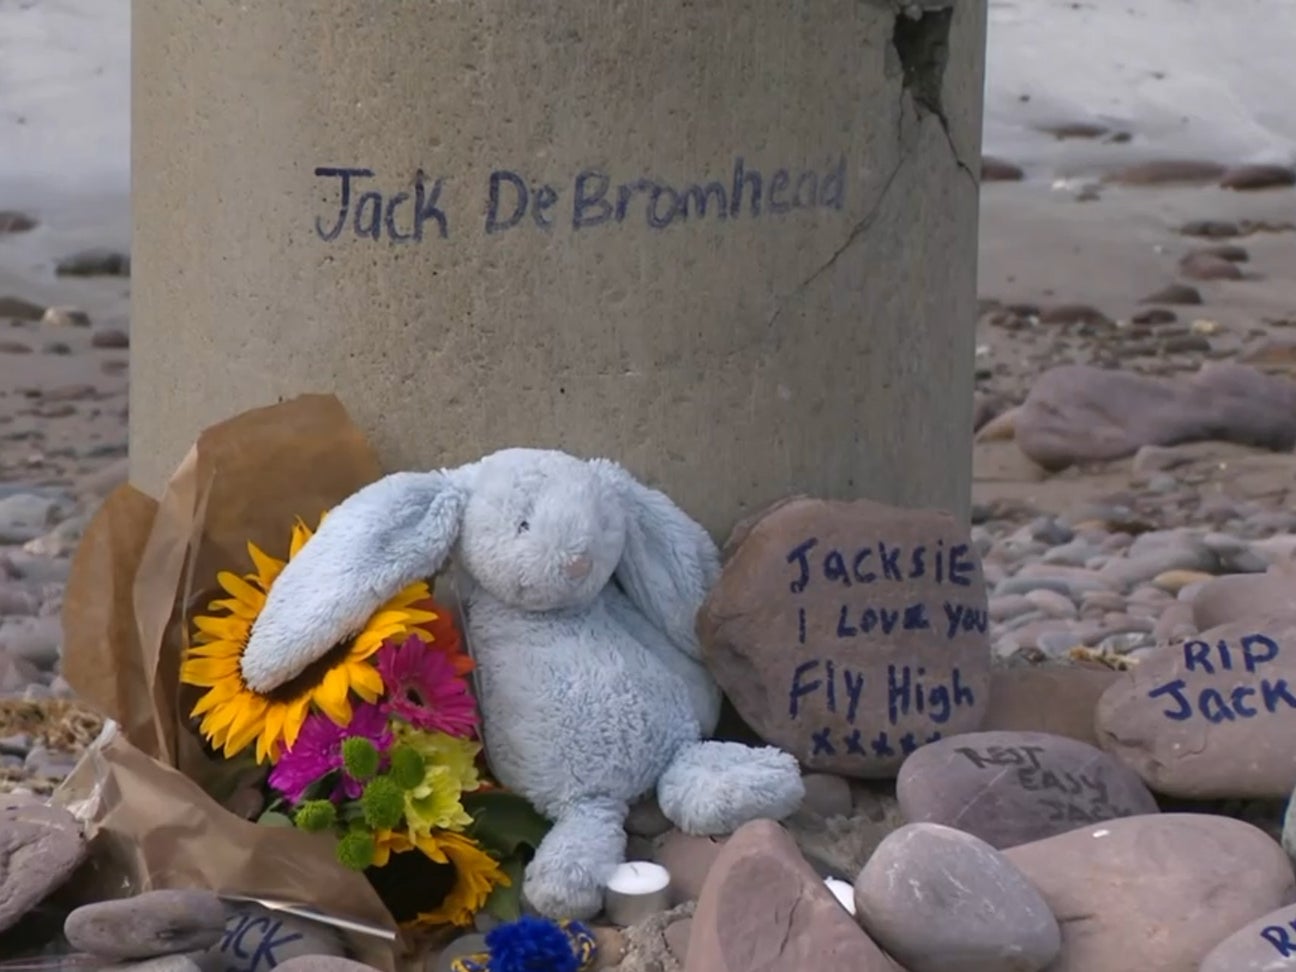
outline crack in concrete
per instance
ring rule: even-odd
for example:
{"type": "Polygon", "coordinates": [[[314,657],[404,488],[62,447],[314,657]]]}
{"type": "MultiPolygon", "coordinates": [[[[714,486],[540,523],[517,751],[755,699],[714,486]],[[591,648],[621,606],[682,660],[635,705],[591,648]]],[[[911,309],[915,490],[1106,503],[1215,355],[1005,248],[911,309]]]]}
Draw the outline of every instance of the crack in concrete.
{"type": "Polygon", "coordinates": [[[900,172],[912,156],[913,146],[905,147],[904,124],[907,109],[912,109],[920,125],[926,116],[934,116],[943,134],[955,166],[971,180],[974,190],[979,191],[980,180],[976,172],[960,155],[939,96],[948,54],[948,34],[950,23],[948,15],[931,24],[928,37],[913,37],[901,44],[895,37],[902,16],[920,23],[925,14],[945,11],[953,5],[949,0],[927,0],[915,17],[911,11],[915,5],[912,0],[890,0],[894,10],[892,41],[904,67],[896,121],[896,139],[900,155],[869,211],[852,228],[844,241],[827,260],[782,298],[767,321],[767,331],[772,330],[789,305],[833,267],[836,263],[875,222],[900,172]],[[921,63],[906,63],[913,57],[922,58],[921,63]]]}
{"type": "Polygon", "coordinates": [[[909,158],[910,153],[902,151],[898,160],[886,178],[880,192],[867,213],[853,227],[842,244],[831,254],[829,258],[779,301],[779,305],[767,321],[767,328],[772,329],[788,306],[834,266],[838,260],[862,235],[868,231],[876,220],[896,180],[909,158]]]}

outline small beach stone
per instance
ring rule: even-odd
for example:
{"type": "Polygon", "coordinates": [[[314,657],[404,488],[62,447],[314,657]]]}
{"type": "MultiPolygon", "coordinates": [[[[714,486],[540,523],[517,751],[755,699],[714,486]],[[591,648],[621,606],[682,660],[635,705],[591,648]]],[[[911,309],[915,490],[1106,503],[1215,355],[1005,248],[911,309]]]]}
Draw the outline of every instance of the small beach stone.
{"type": "Polygon", "coordinates": [[[1063,942],[1061,954],[1048,972],[1194,972],[1212,948],[1243,925],[1289,902],[1296,886],[1290,862],[1274,840],[1249,823],[1213,814],[1160,814],[1108,821],[1004,851],[1006,856],[1042,894],[1059,920],[1063,942]]]}
{"type": "Polygon", "coordinates": [[[821,817],[849,816],[853,808],[853,799],[850,785],[844,778],[830,774],[818,773],[810,773],[803,776],[805,792],[802,809],[821,817]]]}
{"type": "Polygon", "coordinates": [[[162,955],[206,950],[219,942],[225,931],[226,909],[220,898],[212,892],[197,890],[157,890],[126,898],[88,904],[73,911],[65,921],[64,932],[69,942],[77,949],[97,956],[119,960],[151,958],[162,955]]]}
{"type": "Polygon", "coordinates": [[[91,326],[91,320],[87,312],[79,308],[68,306],[51,306],[45,310],[42,319],[42,324],[57,327],[80,327],[87,328],[91,326]]]}
{"type": "Polygon", "coordinates": [[[649,838],[655,838],[669,831],[673,825],[663,813],[655,796],[650,796],[632,805],[627,816],[625,827],[628,834],[649,838]]]}
{"type": "Polygon", "coordinates": [[[978,838],[953,828],[932,824],[910,824],[886,837],[854,883],[856,916],[869,935],[910,972],[987,972],[991,970],[1037,972],[1055,959],[1061,948],[1059,924],[1040,893],[1003,854],[978,838]]]}
{"type": "Polygon", "coordinates": [[[1028,843],[1098,821],[1158,812],[1157,804],[1137,775],[1097,748],[1072,739],[1041,733],[1013,732],[982,732],[947,738],[912,755],[902,767],[897,782],[897,798],[905,821],[938,823],[959,828],[1000,849],[1028,843]]]}
{"type": "Polygon", "coordinates": [[[85,859],[87,848],[80,826],[73,816],[61,808],[39,804],[18,803],[0,809],[0,932],[9,929],[48,895],[63,884],[85,859]]]}
{"type": "Polygon", "coordinates": [[[673,829],[657,839],[654,845],[654,860],[669,872],[671,879],[672,904],[698,899],[707,876],[729,838],[686,835],[680,831],[673,829]]]}
{"type": "Polygon", "coordinates": [[[1201,631],[1249,617],[1277,616],[1287,613],[1296,618],[1296,579],[1279,573],[1266,574],[1236,574],[1219,576],[1204,584],[1191,599],[1193,621],[1201,631]]]}
{"type": "Polygon", "coordinates": [[[1090,745],[1097,745],[1094,723],[1097,702],[1102,693],[1119,678],[1119,673],[1105,668],[1083,668],[1071,665],[1041,665],[1023,668],[995,669],[992,673],[989,706],[983,730],[1038,732],[1071,738],[1090,745]]]}

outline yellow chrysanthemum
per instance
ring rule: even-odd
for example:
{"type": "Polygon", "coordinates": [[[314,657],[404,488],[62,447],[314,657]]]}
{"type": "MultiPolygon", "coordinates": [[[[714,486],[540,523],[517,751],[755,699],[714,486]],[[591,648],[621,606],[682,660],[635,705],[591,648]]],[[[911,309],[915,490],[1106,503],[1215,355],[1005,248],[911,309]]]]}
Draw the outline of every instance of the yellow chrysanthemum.
{"type": "Polygon", "coordinates": [[[511,881],[498,863],[466,836],[449,832],[416,835],[401,831],[378,831],[375,836],[374,866],[383,867],[390,861],[391,855],[417,849],[435,863],[453,865],[455,872],[455,883],[439,907],[430,912],[420,912],[410,925],[430,927],[448,924],[464,927],[470,925],[496,886],[509,886],[511,881]]]}
{"type": "Polygon", "coordinates": [[[429,765],[426,769],[423,782],[405,794],[405,818],[413,834],[423,835],[439,829],[450,830],[463,830],[472,823],[472,819],[463,808],[461,800],[463,790],[459,781],[449,767],[429,765]]]}
{"type": "MultiPolygon", "coordinates": [[[[368,659],[389,639],[402,640],[412,634],[430,638],[428,627],[438,616],[419,605],[432,597],[426,582],[412,583],[379,608],[354,638],[340,644],[292,680],[265,695],[250,690],[241,677],[241,659],[254,623],[265,605],[267,593],[288,562],[269,556],[249,541],[247,546],[255,571],[242,576],[227,571],[219,573],[216,580],[229,597],[210,602],[209,613],[194,618],[195,635],[181,667],[181,682],[208,690],[191,710],[192,717],[202,717],[200,732],[229,759],[255,742],[257,763],[276,761],[283,749],[291,747],[313,706],[340,725],[346,725],[352,717],[351,693],[367,702],[376,702],[383,690],[382,678],[368,659]]],[[[292,529],[288,560],[292,560],[314,533],[299,519],[292,529]]]]}
{"type": "Polygon", "coordinates": [[[396,723],[393,728],[398,742],[408,745],[423,757],[425,764],[446,767],[457,781],[461,792],[473,792],[482,785],[476,760],[482,749],[481,743],[470,739],[453,736],[443,732],[434,732],[416,729],[405,723],[396,723]]]}

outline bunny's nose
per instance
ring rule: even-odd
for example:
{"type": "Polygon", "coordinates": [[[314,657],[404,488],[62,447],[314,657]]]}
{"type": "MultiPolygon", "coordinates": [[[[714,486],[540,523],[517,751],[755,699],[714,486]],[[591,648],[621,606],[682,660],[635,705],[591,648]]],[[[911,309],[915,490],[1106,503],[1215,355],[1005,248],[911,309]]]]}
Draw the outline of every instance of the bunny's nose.
{"type": "Polygon", "coordinates": [[[579,554],[568,558],[564,565],[563,570],[567,577],[573,580],[581,580],[588,576],[592,568],[592,558],[586,554],[579,554]]]}

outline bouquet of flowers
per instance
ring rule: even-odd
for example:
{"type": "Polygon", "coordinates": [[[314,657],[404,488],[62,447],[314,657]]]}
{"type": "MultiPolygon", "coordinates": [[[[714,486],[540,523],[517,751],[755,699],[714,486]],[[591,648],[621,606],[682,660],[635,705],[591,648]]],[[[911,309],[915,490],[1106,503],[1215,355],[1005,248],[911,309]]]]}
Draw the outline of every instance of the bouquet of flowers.
{"type": "MultiPolygon", "coordinates": [[[[180,670],[181,682],[202,691],[190,713],[207,745],[226,760],[252,759],[265,770],[261,823],[335,835],[337,860],[366,876],[403,927],[467,926],[479,911],[489,910],[504,920],[516,918],[525,851],[539,843],[548,824],[525,802],[490,782],[478,738],[478,711],[468,678],[473,668],[451,615],[433,597],[429,582],[414,582],[380,607],[356,634],[290,682],[265,695],[252,691],[241,678],[241,655],[270,589],[286,564],[249,542],[250,573],[218,572],[216,581],[222,592],[195,618],[180,670]]],[[[288,560],[298,553],[314,533],[300,518],[290,531],[288,560]]]]}

